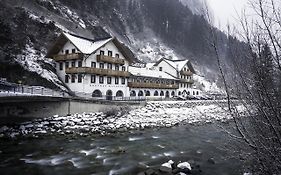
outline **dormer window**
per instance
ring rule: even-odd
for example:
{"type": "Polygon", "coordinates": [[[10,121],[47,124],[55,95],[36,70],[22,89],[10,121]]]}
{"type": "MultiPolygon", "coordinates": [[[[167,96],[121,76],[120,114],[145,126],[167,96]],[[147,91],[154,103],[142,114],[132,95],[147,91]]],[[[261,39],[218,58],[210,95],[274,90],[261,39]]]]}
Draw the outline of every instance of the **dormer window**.
{"type": "Polygon", "coordinates": [[[100,55],[104,55],[104,51],[101,50],[100,53],[100,55]]]}
{"type": "Polygon", "coordinates": [[[112,51],[108,51],[108,56],[111,56],[112,58],[112,51]]]}

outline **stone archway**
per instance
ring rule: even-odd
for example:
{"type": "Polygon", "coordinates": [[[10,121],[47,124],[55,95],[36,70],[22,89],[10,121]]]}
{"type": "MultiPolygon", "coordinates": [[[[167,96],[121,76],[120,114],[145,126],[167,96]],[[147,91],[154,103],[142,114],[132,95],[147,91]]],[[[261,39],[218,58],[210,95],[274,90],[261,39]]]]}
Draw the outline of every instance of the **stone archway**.
{"type": "Polygon", "coordinates": [[[150,96],[150,94],[151,96],[150,91],[147,90],[145,94],[145,96],[150,96]]]}
{"type": "Polygon", "coordinates": [[[162,90],[160,93],[160,96],[164,96],[164,92],[162,90]]]}
{"type": "Polygon", "coordinates": [[[92,97],[102,97],[102,92],[99,90],[95,90],[94,92],[93,90],[92,97]]]}
{"type": "Polygon", "coordinates": [[[144,96],[144,95],[143,91],[139,91],[138,96],[144,96]]]}
{"type": "Polygon", "coordinates": [[[124,95],[123,91],[120,90],[116,92],[116,97],[123,97],[124,95]]]}
{"type": "Polygon", "coordinates": [[[109,89],[106,93],[106,99],[108,100],[112,100],[112,98],[113,92],[110,90],[109,89]]]}
{"type": "Polygon", "coordinates": [[[133,89],[130,93],[131,98],[132,97],[135,97],[136,95],[136,93],[133,89]]]}
{"type": "Polygon", "coordinates": [[[154,94],[154,96],[159,96],[159,95],[158,91],[155,91],[154,94]]]}
{"type": "Polygon", "coordinates": [[[166,91],[165,96],[167,98],[171,97],[170,96],[170,95],[169,91],[166,91]]]}

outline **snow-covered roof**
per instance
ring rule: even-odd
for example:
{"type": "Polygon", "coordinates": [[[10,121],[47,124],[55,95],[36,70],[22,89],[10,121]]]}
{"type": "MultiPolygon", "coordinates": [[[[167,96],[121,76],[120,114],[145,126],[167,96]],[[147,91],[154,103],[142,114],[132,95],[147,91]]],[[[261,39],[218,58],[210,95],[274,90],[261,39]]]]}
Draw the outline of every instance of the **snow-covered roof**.
{"type": "Polygon", "coordinates": [[[155,70],[151,70],[147,68],[141,68],[130,66],[129,67],[129,71],[132,75],[137,76],[148,77],[157,78],[168,79],[177,80],[177,79],[170,75],[164,72],[155,70]]]}
{"type": "Polygon", "coordinates": [[[76,36],[67,33],[63,33],[73,45],[83,53],[86,54],[91,54],[100,48],[113,39],[114,38],[109,38],[97,41],[89,40],[88,39],[76,36]]]}
{"type": "Polygon", "coordinates": [[[150,69],[154,67],[155,63],[148,63],[144,66],[149,69],[150,69]]]}
{"type": "Polygon", "coordinates": [[[190,61],[188,60],[169,60],[165,59],[165,61],[166,61],[178,71],[181,71],[185,65],[190,61]]]}

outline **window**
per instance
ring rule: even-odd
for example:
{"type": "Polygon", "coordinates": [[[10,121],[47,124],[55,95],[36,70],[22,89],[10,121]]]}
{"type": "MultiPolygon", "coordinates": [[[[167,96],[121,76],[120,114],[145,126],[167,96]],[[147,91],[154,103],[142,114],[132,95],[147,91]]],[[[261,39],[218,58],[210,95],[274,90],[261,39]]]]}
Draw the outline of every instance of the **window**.
{"type": "Polygon", "coordinates": [[[72,49],[72,53],[75,53],[76,50],[74,49],[72,49]]]}
{"type": "Polygon", "coordinates": [[[125,66],[122,66],[122,71],[125,71],[126,70],[125,66]]]}
{"type": "Polygon", "coordinates": [[[78,83],[82,83],[82,74],[78,74],[78,83]]]}
{"type": "Polygon", "coordinates": [[[122,78],[121,83],[124,84],[125,84],[125,78],[122,78]]]}
{"type": "Polygon", "coordinates": [[[65,68],[69,68],[69,62],[65,62],[65,68]]]}
{"type": "Polygon", "coordinates": [[[82,61],[78,61],[78,67],[82,67],[82,61]]]}
{"type": "Polygon", "coordinates": [[[119,65],[115,65],[115,70],[119,71],[119,65]]]}
{"type": "Polygon", "coordinates": [[[119,77],[115,77],[115,84],[119,84],[119,77]]]}
{"type": "Polygon", "coordinates": [[[95,75],[91,75],[91,83],[95,83],[96,81],[96,76],[95,75]]]}
{"type": "Polygon", "coordinates": [[[100,55],[104,55],[104,51],[101,50],[100,53],[100,55]]]}
{"type": "Polygon", "coordinates": [[[75,83],[75,75],[73,73],[71,76],[71,82],[74,83],[75,83]]]}
{"type": "Polygon", "coordinates": [[[60,62],[59,65],[59,70],[63,70],[63,62],[60,62]]]}
{"type": "Polygon", "coordinates": [[[69,76],[67,75],[65,75],[65,83],[69,83],[69,76]]]}
{"type": "Polygon", "coordinates": [[[112,51],[108,51],[108,56],[112,56],[112,51]]]}
{"type": "Polygon", "coordinates": [[[104,83],[104,78],[105,77],[101,76],[99,78],[99,83],[102,84],[104,83]]]}
{"type": "Polygon", "coordinates": [[[65,54],[69,54],[69,50],[65,50],[65,54]]]}
{"type": "Polygon", "coordinates": [[[118,58],[119,58],[119,54],[116,54],[115,57],[118,58]]]}
{"type": "Polygon", "coordinates": [[[100,68],[103,69],[104,69],[104,64],[102,63],[100,63],[100,68]]]}
{"type": "Polygon", "coordinates": [[[159,71],[162,71],[163,68],[161,67],[159,67],[159,71]]]}
{"type": "Polygon", "coordinates": [[[112,64],[110,63],[108,63],[107,66],[108,69],[112,69],[112,64]]]}
{"type": "Polygon", "coordinates": [[[75,61],[72,61],[71,63],[71,67],[75,67],[75,61]]]}
{"type": "Polygon", "coordinates": [[[91,66],[92,68],[96,68],[96,62],[91,62],[91,66]]]}
{"type": "Polygon", "coordinates": [[[111,77],[107,77],[107,84],[111,84],[111,79],[112,81],[111,77]]]}

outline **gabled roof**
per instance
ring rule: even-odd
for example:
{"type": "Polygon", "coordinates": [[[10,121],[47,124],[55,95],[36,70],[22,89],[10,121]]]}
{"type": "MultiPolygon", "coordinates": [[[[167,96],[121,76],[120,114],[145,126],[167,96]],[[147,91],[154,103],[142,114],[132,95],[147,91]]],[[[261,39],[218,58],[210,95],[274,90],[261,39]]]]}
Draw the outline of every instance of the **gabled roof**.
{"type": "Polygon", "coordinates": [[[128,71],[133,75],[136,76],[143,77],[160,78],[164,79],[177,80],[176,78],[164,72],[155,70],[151,70],[146,68],[141,68],[130,66],[128,71]]]}
{"type": "Polygon", "coordinates": [[[99,40],[97,41],[91,40],[77,36],[72,35],[67,33],[63,33],[68,39],[81,53],[86,54],[91,54],[109,42],[113,40],[113,38],[112,37],[104,39],[99,40]]]}
{"type": "Polygon", "coordinates": [[[92,54],[105,45],[111,41],[113,42],[125,58],[127,58],[129,62],[134,62],[135,58],[130,58],[135,56],[131,55],[125,46],[115,38],[111,37],[103,38],[104,39],[95,40],[69,33],[63,32],[58,38],[54,44],[51,48],[47,53],[46,57],[51,57],[59,52],[64,45],[69,41],[82,53],[85,54],[92,54]]]}
{"type": "Polygon", "coordinates": [[[155,64],[156,67],[160,62],[164,61],[168,63],[170,65],[176,70],[179,72],[183,70],[181,69],[185,68],[183,67],[187,65],[191,72],[196,73],[190,61],[188,60],[171,60],[164,58],[161,59],[156,63],[155,64]]]}

